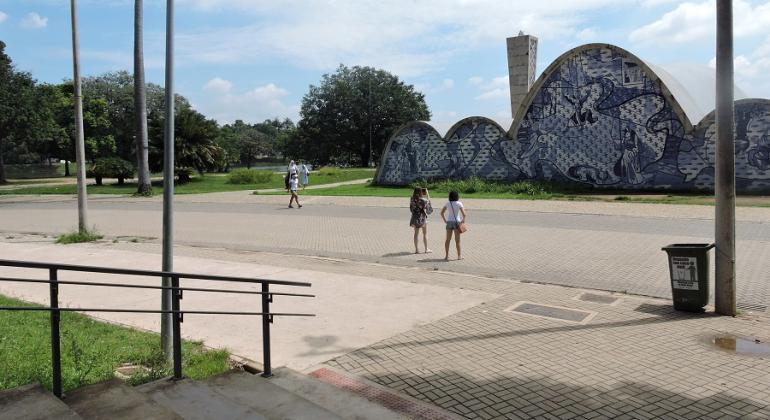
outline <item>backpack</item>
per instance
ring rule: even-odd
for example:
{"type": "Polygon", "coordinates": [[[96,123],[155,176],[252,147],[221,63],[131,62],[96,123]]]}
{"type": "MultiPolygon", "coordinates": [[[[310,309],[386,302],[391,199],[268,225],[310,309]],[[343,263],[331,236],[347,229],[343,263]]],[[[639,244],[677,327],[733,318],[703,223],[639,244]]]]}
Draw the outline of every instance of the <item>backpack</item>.
{"type": "Polygon", "coordinates": [[[285,189],[289,189],[291,173],[291,171],[287,171],[287,173],[285,177],[285,189]]]}

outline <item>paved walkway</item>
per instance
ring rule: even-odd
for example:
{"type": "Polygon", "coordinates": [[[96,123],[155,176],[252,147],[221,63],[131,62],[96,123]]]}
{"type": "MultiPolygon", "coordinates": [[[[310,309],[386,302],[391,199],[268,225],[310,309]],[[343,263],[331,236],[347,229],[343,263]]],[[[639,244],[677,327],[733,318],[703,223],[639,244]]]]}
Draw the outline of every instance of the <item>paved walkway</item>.
{"type": "MultiPolygon", "coordinates": [[[[430,246],[437,252],[430,255],[412,253],[411,236],[405,199],[346,197],[304,197],[304,209],[286,209],[286,196],[259,196],[238,192],[177,196],[175,240],[181,244],[303,255],[316,255],[403,266],[428,268],[508,279],[583,287],[661,297],[670,297],[666,259],[660,248],[672,242],[713,242],[713,207],[556,201],[466,200],[471,231],[463,237],[465,260],[442,262],[443,231],[434,213],[430,226],[430,246]]],[[[770,208],[738,208],[738,294],[740,309],[765,311],[770,305],[770,272],[765,268],[770,256],[770,208]]],[[[160,198],[137,199],[99,196],[90,200],[90,221],[102,232],[114,237],[138,237],[157,242],[161,231],[160,198]]],[[[0,232],[62,233],[71,230],[76,219],[75,201],[68,197],[16,197],[0,198],[0,232]]]]}
{"type": "MultiPolygon", "coordinates": [[[[294,324],[300,320],[277,320],[273,332],[274,340],[290,340],[275,351],[274,358],[286,358],[286,352],[296,355],[307,372],[321,372],[326,366],[361,377],[468,418],[631,419],[733,418],[762,419],[770,418],[770,356],[753,353],[770,340],[770,316],[746,312],[736,318],[674,312],[669,301],[622,294],[605,294],[582,289],[486,278],[418,267],[401,267],[366,262],[266,252],[180,245],[175,249],[177,266],[221,274],[264,275],[275,278],[313,281],[318,298],[312,310],[320,315],[310,323],[294,324]],[[511,311],[524,301],[552,307],[536,316],[511,311]],[[564,313],[564,308],[583,311],[589,316],[581,322],[560,320],[549,316],[564,313]],[[730,337],[742,337],[747,341],[731,342],[730,337]]],[[[124,241],[54,247],[48,237],[22,235],[0,241],[1,255],[35,258],[140,267],[159,265],[159,244],[124,241]]],[[[241,324],[236,319],[199,321],[190,315],[183,325],[184,334],[216,344],[228,342],[232,349],[259,336],[254,322],[241,324]]],[[[186,294],[183,305],[232,306],[231,297],[200,300],[186,294]]],[[[86,304],[91,297],[63,290],[67,306],[86,304]]],[[[158,297],[134,297],[123,295],[121,301],[153,305],[158,297]]],[[[259,358],[259,347],[245,350],[248,357],[259,358]]],[[[27,286],[18,293],[35,295],[27,286]]],[[[36,299],[46,301],[45,290],[36,299]]],[[[124,317],[120,322],[138,322],[124,317]]]]}

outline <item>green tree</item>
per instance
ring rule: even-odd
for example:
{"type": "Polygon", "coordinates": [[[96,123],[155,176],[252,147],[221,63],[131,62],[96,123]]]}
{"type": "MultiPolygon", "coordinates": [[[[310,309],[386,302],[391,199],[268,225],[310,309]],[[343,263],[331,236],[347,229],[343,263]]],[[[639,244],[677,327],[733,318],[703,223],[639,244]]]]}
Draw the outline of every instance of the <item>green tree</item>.
{"type": "Polygon", "coordinates": [[[388,138],[397,127],[409,121],[430,119],[430,114],[422,93],[415,91],[413,86],[404,84],[398,77],[386,71],[368,67],[347,67],[341,64],[335,73],[324,75],[319,86],[311,85],[308,93],[303,97],[298,132],[289,138],[285,148],[289,156],[313,160],[318,163],[341,162],[368,166],[371,157],[376,161],[380,156],[388,138]]]}
{"type": "MultiPolygon", "coordinates": [[[[216,141],[219,136],[219,128],[216,121],[208,119],[185,102],[176,103],[175,124],[175,161],[177,168],[194,168],[201,174],[207,170],[217,169],[223,160],[225,155],[223,148],[218,145],[216,141]]],[[[161,115],[151,114],[149,125],[150,129],[150,149],[149,154],[150,166],[155,172],[163,169],[163,138],[164,120],[162,112],[158,111],[161,115]]]]}
{"type": "Polygon", "coordinates": [[[34,79],[28,74],[15,69],[9,56],[5,54],[5,44],[0,40],[0,185],[7,182],[5,170],[5,154],[30,156],[41,149],[40,140],[55,136],[56,127],[49,108],[41,98],[34,79]]]}

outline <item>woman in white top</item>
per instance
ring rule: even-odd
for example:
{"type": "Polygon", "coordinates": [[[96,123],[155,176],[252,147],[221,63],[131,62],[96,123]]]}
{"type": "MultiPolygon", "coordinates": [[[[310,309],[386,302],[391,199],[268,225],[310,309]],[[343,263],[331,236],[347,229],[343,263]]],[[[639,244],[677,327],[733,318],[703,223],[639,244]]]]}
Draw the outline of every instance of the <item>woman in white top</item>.
{"type": "Polygon", "coordinates": [[[460,223],[464,222],[466,218],[466,213],[463,205],[459,200],[459,194],[456,190],[449,193],[449,200],[444,206],[441,212],[441,216],[446,224],[445,258],[448,262],[449,246],[453,233],[454,234],[458,260],[462,260],[461,253],[460,228],[460,223]]]}
{"type": "Polygon", "coordinates": [[[288,167],[288,171],[289,177],[295,175],[299,176],[298,168],[294,160],[291,160],[289,165],[288,167]]]}

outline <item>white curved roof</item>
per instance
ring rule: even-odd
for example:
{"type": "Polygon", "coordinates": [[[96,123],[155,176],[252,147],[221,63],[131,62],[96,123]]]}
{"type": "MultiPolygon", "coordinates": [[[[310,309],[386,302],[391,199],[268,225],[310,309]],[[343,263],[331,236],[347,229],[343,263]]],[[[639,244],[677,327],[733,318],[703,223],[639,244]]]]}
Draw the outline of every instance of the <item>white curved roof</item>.
{"type": "MultiPolygon", "coordinates": [[[[715,70],[704,64],[682,62],[663,65],[657,65],[645,62],[658,76],[666,85],[693,125],[698,124],[704,116],[715,109],[715,100],[716,78],[715,70]]],[[[738,86],[734,85],[734,100],[747,98],[747,96],[738,86]]]]}

